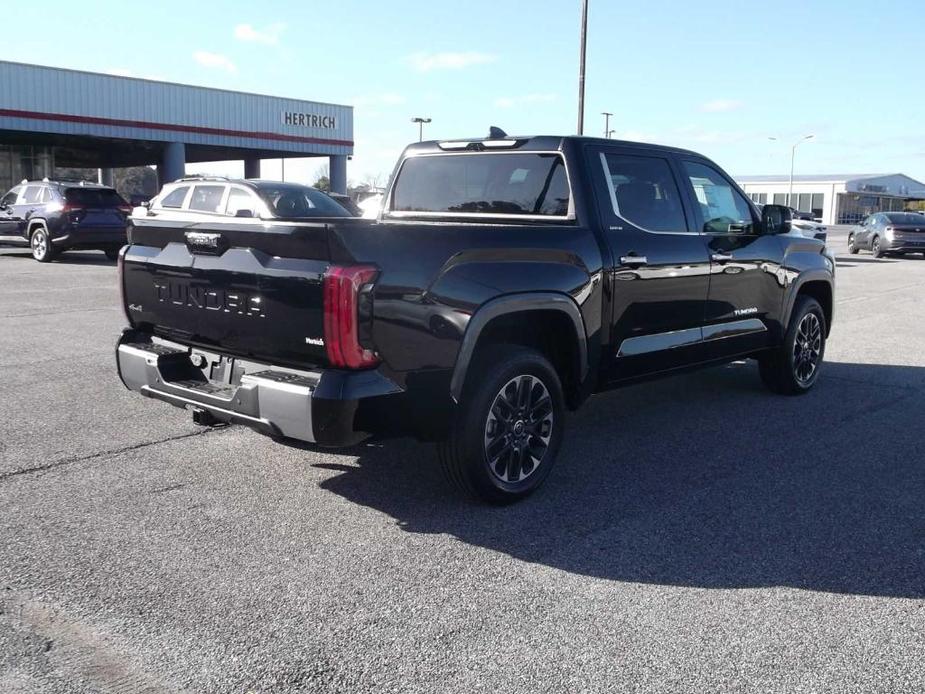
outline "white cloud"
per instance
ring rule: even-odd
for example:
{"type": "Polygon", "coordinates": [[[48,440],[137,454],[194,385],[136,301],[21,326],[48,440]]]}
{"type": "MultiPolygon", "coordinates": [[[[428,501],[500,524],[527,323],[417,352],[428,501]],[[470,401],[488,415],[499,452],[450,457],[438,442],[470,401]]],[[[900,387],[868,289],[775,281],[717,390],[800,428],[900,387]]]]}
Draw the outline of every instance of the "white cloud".
{"type": "Polygon", "coordinates": [[[744,105],[742,101],[730,99],[715,99],[701,104],[700,109],[701,111],[711,113],[727,112],[736,110],[740,108],[744,105]]]}
{"type": "Polygon", "coordinates": [[[548,103],[554,101],[558,98],[556,94],[550,93],[537,93],[520,96],[504,97],[496,99],[495,106],[499,108],[511,108],[518,105],[525,105],[543,103],[548,103]]]}
{"type": "Polygon", "coordinates": [[[237,69],[233,62],[225,55],[200,50],[193,53],[193,58],[196,62],[205,67],[221,69],[231,73],[236,73],[237,69]]]}
{"type": "Polygon", "coordinates": [[[470,66],[495,62],[496,56],[480,52],[471,51],[467,52],[446,52],[430,53],[420,52],[407,56],[406,61],[412,68],[419,72],[429,72],[434,70],[455,69],[462,69],[470,66]]]}
{"type": "Polygon", "coordinates": [[[283,23],[275,23],[262,28],[258,29],[247,23],[243,23],[236,26],[233,33],[235,38],[241,41],[265,44],[266,45],[277,45],[281,34],[287,26],[283,23]]]}

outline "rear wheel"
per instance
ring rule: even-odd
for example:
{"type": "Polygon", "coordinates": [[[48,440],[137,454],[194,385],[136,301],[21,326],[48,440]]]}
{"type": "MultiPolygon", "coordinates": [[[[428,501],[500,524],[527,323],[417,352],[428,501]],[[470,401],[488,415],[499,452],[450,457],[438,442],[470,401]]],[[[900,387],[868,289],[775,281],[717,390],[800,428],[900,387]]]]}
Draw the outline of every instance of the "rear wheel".
{"type": "Polygon", "coordinates": [[[30,237],[30,246],[32,253],[34,259],[40,262],[50,262],[54,256],[54,251],[47,231],[44,226],[37,226],[32,231],[30,237]]]}
{"type": "Polygon", "coordinates": [[[552,469],[563,436],[565,407],[561,384],[555,369],[543,355],[531,349],[515,346],[500,346],[486,351],[474,366],[476,370],[466,387],[448,440],[439,444],[438,453],[447,478],[468,495],[495,503],[510,503],[528,495],[541,485],[552,469]]]}
{"type": "Polygon", "coordinates": [[[815,299],[804,295],[797,298],[790,323],[782,344],[772,352],[759,359],[759,369],[762,380],[769,389],[779,394],[796,395],[807,393],[816,382],[823,361],[827,331],[824,313],[820,305],[815,299]]]}
{"type": "Polygon", "coordinates": [[[885,256],[885,253],[882,247],[882,244],[879,236],[875,236],[871,243],[871,251],[874,257],[881,258],[885,256]]]}
{"type": "Polygon", "coordinates": [[[855,243],[855,236],[852,232],[848,237],[848,250],[851,255],[858,254],[859,250],[855,243]]]}

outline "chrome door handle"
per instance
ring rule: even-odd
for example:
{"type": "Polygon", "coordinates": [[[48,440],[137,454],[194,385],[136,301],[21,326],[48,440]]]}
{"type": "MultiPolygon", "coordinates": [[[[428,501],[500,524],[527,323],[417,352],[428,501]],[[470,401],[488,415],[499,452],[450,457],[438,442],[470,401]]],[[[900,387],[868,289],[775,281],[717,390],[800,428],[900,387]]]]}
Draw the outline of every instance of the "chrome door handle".
{"type": "Polygon", "coordinates": [[[711,261],[719,263],[723,263],[735,260],[734,259],[734,256],[719,253],[711,254],[711,261]]]}
{"type": "Polygon", "coordinates": [[[646,256],[629,255],[625,256],[621,256],[620,261],[622,265],[633,267],[636,266],[643,266],[648,264],[647,258],[646,256]]]}

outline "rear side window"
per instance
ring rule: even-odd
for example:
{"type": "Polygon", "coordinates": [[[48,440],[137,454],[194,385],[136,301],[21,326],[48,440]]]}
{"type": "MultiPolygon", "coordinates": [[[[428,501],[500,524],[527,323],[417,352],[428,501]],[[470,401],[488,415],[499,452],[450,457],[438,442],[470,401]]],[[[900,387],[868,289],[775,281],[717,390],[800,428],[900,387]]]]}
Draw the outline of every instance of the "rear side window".
{"type": "Polygon", "coordinates": [[[522,215],[564,217],[569,213],[570,191],[564,163],[560,155],[541,153],[479,153],[472,154],[420,156],[405,159],[393,188],[391,210],[403,212],[522,215]]]}
{"type": "Polygon", "coordinates": [[[85,207],[101,207],[106,208],[123,206],[127,204],[123,198],[114,190],[110,189],[78,188],[70,188],[65,191],[65,199],[68,204],[77,205],[85,207]]]}
{"type": "Polygon", "coordinates": [[[609,153],[600,153],[614,214],[644,231],[687,233],[688,229],[680,200],[680,192],[667,160],[655,157],[609,153]]]}
{"type": "Polygon", "coordinates": [[[188,209],[213,213],[218,212],[224,195],[225,187],[220,185],[195,185],[193,191],[188,209]]]}
{"type": "Polygon", "coordinates": [[[163,198],[160,203],[160,206],[166,208],[181,208],[190,186],[181,186],[172,191],[163,198]]]}
{"type": "Polygon", "coordinates": [[[40,201],[42,188],[41,186],[27,186],[24,191],[23,196],[23,203],[36,203],[40,201]]]}

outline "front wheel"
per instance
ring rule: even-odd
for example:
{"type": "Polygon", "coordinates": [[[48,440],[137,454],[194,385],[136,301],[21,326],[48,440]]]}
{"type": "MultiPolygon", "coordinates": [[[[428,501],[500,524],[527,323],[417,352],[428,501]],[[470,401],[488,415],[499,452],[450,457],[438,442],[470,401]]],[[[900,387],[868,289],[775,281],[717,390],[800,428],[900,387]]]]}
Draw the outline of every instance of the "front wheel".
{"type": "Polygon", "coordinates": [[[848,235],[848,249],[849,253],[853,255],[858,254],[859,250],[855,242],[855,236],[853,233],[848,235]]]}
{"type": "Polygon", "coordinates": [[[554,368],[543,355],[532,349],[514,346],[499,346],[485,351],[474,365],[475,371],[465,389],[448,440],[439,444],[438,453],[447,478],[468,495],[494,503],[509,503],[524,498],[540,486],[551,471],[563,436],[565,407],[560,380],[554,368]]]}
{"type": "Polygon", "coordinates": [[[882,258],[885,256],[885,252],[882,247],[882,243],[879,237],[875,236],[871,243],[871,252],[875,258],[882,258]]]}
{"type": "Polygon", "coordinates": [[[827,329],[824,312],[816,300],[808,296],[799,296],[796,301],[790,323],[782,344],[772,352],[759,358],[759,369],[762,380],[771,391],[782,394],[793,395],[804,394],[811,389],[817,380],[824,356],[827,329]]]}

